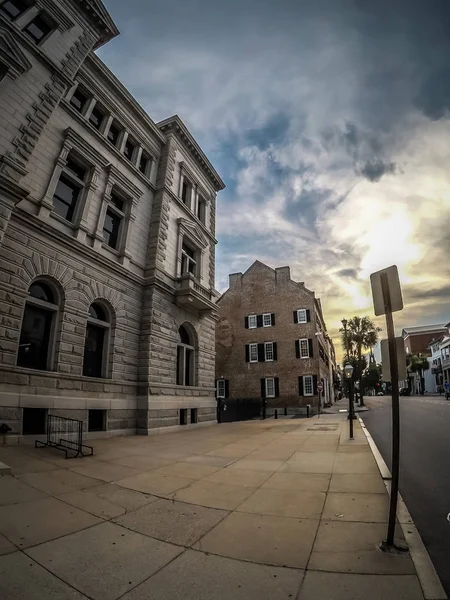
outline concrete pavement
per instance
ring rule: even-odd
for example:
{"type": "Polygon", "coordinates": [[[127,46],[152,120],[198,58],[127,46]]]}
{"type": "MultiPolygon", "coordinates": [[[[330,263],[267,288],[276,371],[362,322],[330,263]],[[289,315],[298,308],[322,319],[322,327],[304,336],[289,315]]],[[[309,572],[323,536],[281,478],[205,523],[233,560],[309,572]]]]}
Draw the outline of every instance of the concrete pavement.
{"type": "Polygon", "coordinates": [[[54,450],[21,446],[0,448],[0,460],[11,466],[12,474],[0,477],[0,569],[1,595],[5,600],[57,598],[105,600],[179,600],[309,599],[420,600],[424,598],[411,556],[383,554],[377,547],[385,535],[388,512],[388,495],[360,424],[355,421],[355,440],[349,441],[347,415],[335,414],[301,420],[273,420],[226,424],[149,437],[118,438],[95,441],[95,457],[66,460],[54,450]]]}

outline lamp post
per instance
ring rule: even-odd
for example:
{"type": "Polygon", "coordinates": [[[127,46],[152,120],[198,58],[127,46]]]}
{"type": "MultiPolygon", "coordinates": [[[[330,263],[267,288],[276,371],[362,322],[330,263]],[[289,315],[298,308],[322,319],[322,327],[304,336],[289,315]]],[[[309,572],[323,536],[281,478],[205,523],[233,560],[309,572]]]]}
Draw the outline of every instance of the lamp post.
{"type": "Polygon", "coordinates": [[[349,412],[348,416],[349,420],[349,429],[350,439],[352,440],[354,439],[353,428],[353,378],[352,380],[353,372],[353,367],[351,364],[347,363],[344,368],[344,372],[345,376],[349,383],[349,412]]]}
{"type": "Polygon", "coordinates": [[[349,350],[347,334],[347,323],[348,323],[347,319],[342,319],[341,323],[342,323],[344,331],[344,342],[346,353],[346,359],[348,363],[349,361],[349,350]]]}

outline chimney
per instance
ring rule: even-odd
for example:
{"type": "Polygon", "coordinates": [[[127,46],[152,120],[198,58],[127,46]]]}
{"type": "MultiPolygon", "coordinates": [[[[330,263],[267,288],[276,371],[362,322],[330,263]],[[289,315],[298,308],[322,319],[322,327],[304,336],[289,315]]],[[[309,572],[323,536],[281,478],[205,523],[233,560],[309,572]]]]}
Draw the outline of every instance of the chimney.
{"type": "Polygon", "coordinates": [[[242,276],[243,276],[242,272],[238,272],[240,273],[234,273],[229,275],[229,289],[238,289],[242,287],[242,276]]]}
{"type": "Polygon", "coordinates": [[[286,282],[290,281],[290,267],[288,266],[283,266],[285,267],[280,267],[275,269],[276,277],[276,283],[286,282]]]}

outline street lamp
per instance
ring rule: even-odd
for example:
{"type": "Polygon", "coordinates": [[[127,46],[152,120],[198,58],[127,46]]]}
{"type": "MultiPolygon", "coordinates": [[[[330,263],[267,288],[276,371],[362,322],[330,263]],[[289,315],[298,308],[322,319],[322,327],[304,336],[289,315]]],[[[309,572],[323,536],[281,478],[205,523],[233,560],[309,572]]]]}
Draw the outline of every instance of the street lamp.
{"type": "Polygon", "coordinates": [[[352,440],[354,439],[353,430],[353,377],[352,379],[354,369],[351,364],[347,363],[344,368],[344,374],[349,384],[349,416],[348,414],[349,422],[350,439],[352,440]]]}
{"type": "Polygon", "coordinates": [[[346,353],[346,358],[348,362],[349,360],[349,351],[347,333],[347,323],[348,323],[347,319],[342,319],[341,323],[342,323],[344,331],[344,342],[346,353]]]}

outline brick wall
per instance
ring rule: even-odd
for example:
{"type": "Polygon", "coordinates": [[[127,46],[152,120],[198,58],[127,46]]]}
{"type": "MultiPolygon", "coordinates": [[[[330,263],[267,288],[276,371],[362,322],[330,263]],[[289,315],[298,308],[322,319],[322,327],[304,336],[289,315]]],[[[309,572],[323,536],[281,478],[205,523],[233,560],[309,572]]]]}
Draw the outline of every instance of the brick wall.
{"type": "Polygon", "coordinates": [[[216,378],[223,377],[229,381],[230,397],[237,398],[261,397],[261,377],[279,377],[280,394],[277,403],[286,405],[307,404],[319,401],[317,397],[299,397],[298,377],[304,375],[319,375],[319,363],[321,377],[329,379],[329,370],[319,358],[318,339],[315,335],[316,331],[314,294],[302,284],[291,281],[288,267],[274,270],[257,261],[244,275],[238,274],[230,276],[230,287],[219,301],[219,318],[216,329],[216,378]],[[246,362],[245,349],[246,344],[268,342],[277,342],[277,361],[252,363],[246,362]],[[250,314],[275,313],[275,326],[252,329],[245,329],[245,317],[250,314]],[[312,339],[313,358],[300,359],[296,357],[295,341],[301,338],[312,339]],[[301,308],[309,309],[311,319],[308,324],[294,324],[293,311],[301,308]]]}

